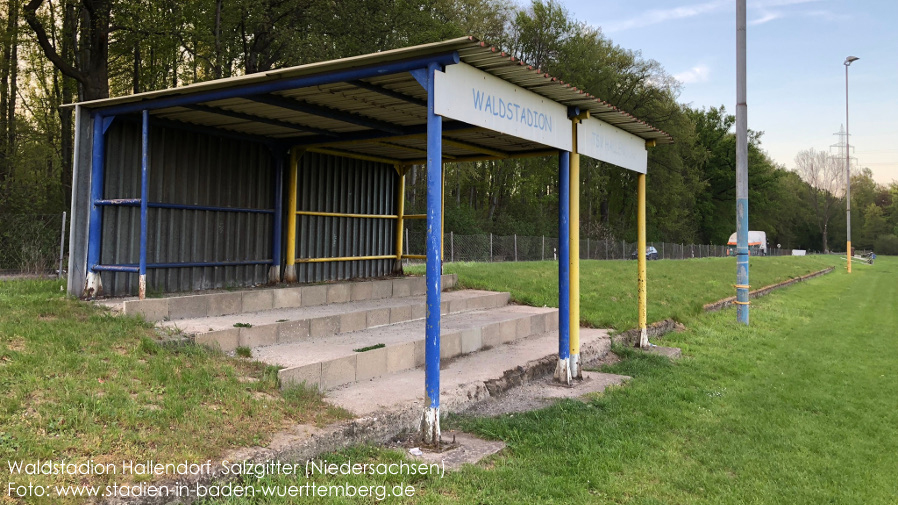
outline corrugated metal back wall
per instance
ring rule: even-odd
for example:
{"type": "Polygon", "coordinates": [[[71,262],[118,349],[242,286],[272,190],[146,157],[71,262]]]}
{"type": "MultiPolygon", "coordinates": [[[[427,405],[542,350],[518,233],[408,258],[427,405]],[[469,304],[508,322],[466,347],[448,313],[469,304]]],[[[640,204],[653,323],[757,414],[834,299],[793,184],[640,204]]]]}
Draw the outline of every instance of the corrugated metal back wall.
{"type": "MultiPolygon", "coordinates": [[[[395,214],[398,176],[392,165],[305,152],[300,162],[297,179],[297,210],[308,211],[363,214],[395,214]]],[[[297,254],[299,258],[339,257],[389,255],[394,254],[396,221],[392,219],[327,217],[299,215],[297,221],[297,254]]],[[[297,264],[297,274],[299,282],[316,282],[330,280],[384,276],[391,273],[394,260],[364,260],[297,264]]]]}
{"type": "MultiPolygon", "coordinates": [[[[273,160],[266,145],[154,127],[150,131],[150,176],[149,201],[191,205],[268,209],[274,207],[273,160]]],[[[148,210],[148,263],[262,260],[271,258],[273,215],[229,212],[165,209],[148,210]]],[[[140,198],[140,124],[116,120],[107,132],[107,156],[104,198],[140,198]]],[[[267,282],[268,264],[254,266],[148,269],[148,291],[169,292],[242,286],[267,282]]],[[[105,207],[103,211],[103,228],[101,262],[105,264],[137,263],[139,254],[139,209],[134,207],[105,207]]],[[[136,294],[138,275],[104,272],[102,278],[105,293],[112,295],[136,294]]]]}

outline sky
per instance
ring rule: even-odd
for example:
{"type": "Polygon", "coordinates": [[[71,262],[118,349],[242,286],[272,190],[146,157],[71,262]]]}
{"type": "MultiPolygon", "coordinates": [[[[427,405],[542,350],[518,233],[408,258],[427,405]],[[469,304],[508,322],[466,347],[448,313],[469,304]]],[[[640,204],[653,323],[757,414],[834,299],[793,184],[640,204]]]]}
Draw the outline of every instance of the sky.
{"type": "MultiPolygon", "coordinates": [[[[898,180],[898,28],[898,0],[748,0],[747,53],[747,97],[749,129],[763,132],[761,147],[777,162],[792,170],[797,152],[811,148],[837,154],[838,132],[846,121],[845,59],[849,55],[861,58],[849,67],[849,129],[853,155],[856,159],[851,168],[870,167],[875,181],[885,184],[898,180]]],[[[735,0],[558,0],[575,19],[600,28],[617,46],[641,51],[643,58],[656,60],[682,83],[679,101],[698,108],[722,105],[735,115],[736,91],[735,0]]]]}

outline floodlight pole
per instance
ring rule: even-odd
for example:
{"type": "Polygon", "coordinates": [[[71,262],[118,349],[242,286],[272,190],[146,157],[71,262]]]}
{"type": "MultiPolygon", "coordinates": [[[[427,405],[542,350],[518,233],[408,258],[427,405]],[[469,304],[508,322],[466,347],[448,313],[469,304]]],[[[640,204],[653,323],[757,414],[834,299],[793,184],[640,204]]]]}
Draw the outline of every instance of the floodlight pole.
{"type": "Polygon", "coordinates": [[[746,65],[746,0],[737,0],[736,16],[737,20],[737,93],[736,118],[736,168],[737,254],[737,322],[749,325],[749,261],[748,238],[748,171],[746,65]]]}
{"type": "Polygon", "coordinates": [[[849,117],[848,96],[848,68],[852,62],[860,58],[853,56],[848,56],[844,62],[845,70],[846,109],[846,175],[847,179],[846,192],[846,212],[847,234],[847,250],[846,254],[847,260],[847,272],[851,274],[851,262],[852,258],[851,241],[851,217],[850,182],[850,149],[848,117],[849,117]]]}

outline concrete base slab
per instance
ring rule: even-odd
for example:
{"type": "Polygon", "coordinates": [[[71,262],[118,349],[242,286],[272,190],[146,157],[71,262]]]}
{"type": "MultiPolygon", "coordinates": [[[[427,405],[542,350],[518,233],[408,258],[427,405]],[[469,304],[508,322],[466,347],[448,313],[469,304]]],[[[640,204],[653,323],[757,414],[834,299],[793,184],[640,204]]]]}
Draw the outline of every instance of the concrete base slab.
{"type": "Polygon", "coordinates": [[[453,431],[443,431],[442,438],[445,449],[439,451],[425,447],[414,447],[406,451],[410,458],[424,463],[439,465],[449,471],[459,470],[464,464],[474,464],[487,457],[497,453],[506,447],[505,442],[485,440],[468,433],[453,431]]]}
{"type": "Polygon", "coordinates": [[[493,417],[499,415],[530,411],[548,407],[562,399],[586,399],[586,395],[600,393],[609,387],[621,384],[632,378],[628,376],[584,371],[582,380],[575,380],[568,386],[555,382],[552,377],[542,380],[534,381],[512,389],[500,396],[491,397],[470,407],[463,412],[466,414],[481,417],[493,417]]]}

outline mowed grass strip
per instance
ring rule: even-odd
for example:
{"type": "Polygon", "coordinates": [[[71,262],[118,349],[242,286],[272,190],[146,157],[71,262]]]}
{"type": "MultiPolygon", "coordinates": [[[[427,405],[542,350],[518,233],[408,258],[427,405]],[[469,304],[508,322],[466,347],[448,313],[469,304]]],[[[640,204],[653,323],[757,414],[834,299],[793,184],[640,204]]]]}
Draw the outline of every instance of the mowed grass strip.
{"type": "MultiPolygon", "coordinates": [[[[683,322],[700,313],[704,304],[735,295],[736,271],[735,258],[704,258],[685,260],[660,260],[647,262],[648,321],[653,323],[670,317],[683,322]]],[[[635,261],[615,261],[581,260],[581,324],[589,327],[610,328],[622,331],[636,327],[636,288],[637,266],[635,261]]],[[[558,307],[558,262],[501,262],[497,263],[445,263],[444,274],[458,274],[460,287],[510,292],[514,301],[525,305],[558,307]]],[[[751,257],[750,262],[750,285],[755,289],[834,266],[841,266],[845,261],[838,256],[815,255],[802,257],[751,257]]],[[[412,271],[423,275],[423,267],[415,266],[412,271]]]]}
{"type": "MultiPolygon", "coordinates": [[[[684,348],[685,357],[676,362],[630,349],[616,349],[625,359],[605,371],[630,375],[634,380],[583,401],[565,401],[545,410],[486,419],[454,417],[445,425],[507,442],[507,451],[445,478],[417,477],[360,478],[356,477],[247,479],[244,484],[301,485],[313,481],[318,485],[383,485],[390,489],[399,481],[415,485],[418,493],[410,499],[389,499],[394,503],[465,503],[504,504],[532,503],[719,504],[898,504],[898,403],[898,258],[882,258],[873,266],[856,266],[852,275],[839,268],[832,274],[780,290],[752,303],[750,327],[738,325],[734,308],[693,317],[686,331],[665,336],[664,344],[684,348]]],[[[390,462],[402,457],[395,452],[367,448],[322,457],[333,461],[390,462]]],[[[295,503],[294,499],[259,498],[223,501],[229,505],[295,503]]],[[[376,503],[375,499],[302,498],[303,503],[376,503]]]]}
{"type": "MultiPolygon", "coordinates": [[[[98,307],[64,297],[56,281],[12,281],[0,283],[0,480],[40,484],[110,482],[112,478],[72,476],[31,477],[9,475],[7,461],[34,462],[39,459],[113,463],[120,468],[123,461],[198,462],[219,458],[227,448],[267,444],[272,433],[294,423],[325,423],[346,415],[327,405],[317,393],[291,389],[282,394],[278,389],[276,368],[248,360],[231,358],[200,346],[159,346],[152,325],[133,317],[116,317],[98,307]]],[[[120,484],[131,477],[115,477],[120,484]]]]}

